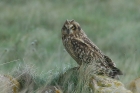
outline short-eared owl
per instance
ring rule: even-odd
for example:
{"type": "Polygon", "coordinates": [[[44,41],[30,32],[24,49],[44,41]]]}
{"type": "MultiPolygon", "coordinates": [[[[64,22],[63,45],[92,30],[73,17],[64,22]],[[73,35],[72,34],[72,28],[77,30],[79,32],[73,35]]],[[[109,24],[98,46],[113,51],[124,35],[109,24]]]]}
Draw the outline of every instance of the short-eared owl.
{"type": "Polygon", "coordinates": [[[62,35],[62,39],[63,43],[64,46],[67,51],[71,56],[79,65],[84,64],[94,64],[94,65],[99,68],[97,68],[97,72],[96,72],[97,74],[100,73],[104,74],[110,77],[115,78],[119,75],[122,75],[122,72],[117,68],[116,67],[114,62],[107,56],[103,54],[100,50],[87,36],[81,28],[79,24],[79,23],[75,22],[77,21],[71,20],[66,20],[63,26],[61,31],[62,35]],[[98,70],[99,69],[101,70],[98,70]]]}

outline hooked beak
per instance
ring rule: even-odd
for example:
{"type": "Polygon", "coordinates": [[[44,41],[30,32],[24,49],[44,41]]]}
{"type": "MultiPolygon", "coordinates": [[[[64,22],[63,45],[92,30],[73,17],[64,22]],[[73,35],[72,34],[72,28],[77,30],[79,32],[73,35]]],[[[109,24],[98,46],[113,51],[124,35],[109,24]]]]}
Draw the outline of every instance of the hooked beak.
{"type": "Polygon", "coordinates": [[[73,32],[69,29],[67,29],[67,34],[71,34],[73,32]]]}
{"type": "Polygon", "coordinates": [[[67,34],[70,34],[70,30],[68,28],[67,30],[67,34]]]}

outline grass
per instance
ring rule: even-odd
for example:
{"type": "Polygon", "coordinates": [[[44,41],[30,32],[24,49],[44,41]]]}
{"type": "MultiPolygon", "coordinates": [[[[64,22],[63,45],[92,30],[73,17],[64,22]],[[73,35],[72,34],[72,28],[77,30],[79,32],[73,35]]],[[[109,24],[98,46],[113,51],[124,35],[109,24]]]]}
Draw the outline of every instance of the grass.
{"type": "Polygon", "coordinates": [[[74,0],[76,1],[64,0],[61,1],[57,0],[13,0],[1,0],[0,3],[0,74],[8,74],[13,75],[15,70],[21,65],[30,65],[35,71],[36,75],[46,80],[50,80],[52,76],[64,71],[69,68],[77,66],[76,62],[72,59],[66,51],[65,51],[61,41],[61,28],[63,24],[66,19],[74,19],[79,22],[82,28],[88,36],[104,53],[112,58],[116,64],[118,68],[119,68],[123,71],[124,75],[119,78],[126,85],[128,85],[130,81],[140,76],[139,71],[140,73],[139,59],[140,51],[139,46],[140,48],[140,36],[139,38],[140,30],[139,32],[140,26],[140,11],[139,0],[104,0],[90,0],[86,1],[82,0],[74,0]]]}

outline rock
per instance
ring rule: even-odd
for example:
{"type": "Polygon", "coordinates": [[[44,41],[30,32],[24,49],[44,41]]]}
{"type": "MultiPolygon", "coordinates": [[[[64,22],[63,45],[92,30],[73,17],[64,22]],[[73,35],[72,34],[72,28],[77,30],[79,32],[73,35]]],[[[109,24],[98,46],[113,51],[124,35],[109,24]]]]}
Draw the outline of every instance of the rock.
{"type": "Polygon", "coordinates": [[[129,84],[129,89],[134,93],[140,93],[140,78],[138,78],[134,80],[129,84]]]}
{"type": "Polygon", "coordinates": [[[89,91],[88,85],[86,81],[85,79],[84,81],[84,77],[81,77],[81,74],[83,74],[79,72],[79,68],[77,67],[73,67],[75,68],[68,69],[65,73],[61,74],[57,81],[57,83],[55,80],[56,85],[62,86],[61,87],[64,93],[89,93],[89,92],[88,89],[89,91]]]}
{"type": "MultiPolygon", "coordinates": [[[[74,68],[69,69],[65,72],[60,74],[56,77],[53,79],[52,80],[48,85],[53,86],[60,86],[63,92],[64,93],[83,93],[81,91],[84,89],[80,89],[83,87],[81,83],[83,83],[81,78],[80,80],[79,77],[79,72],[78,67],[76,67],[74,68]]],[[[84,92],[87,93],[89,92],[84,92]]]]}
{"type": "Polygon", "coordinates": [[[7,75],[0,75],[0,89],[1,93],[18,93],[19,87],[20,89],[20,84],[19,83],[16,79],[11,76],[7,75]]]}
{"type": "Polygon", "coordinates": [[[37,91],[40,87],[44,86],[46,82],[44,81],[46,80],[44,80],[38,76],[35,75],[35,73],[34,69],[31,69],[33,68],[29,65],[23,65],[25,66],[21,65],[23,66],[17,67],[19,68],[15,70],[13,76],[17,78],[17,80],[20,84],[20,91],[19,89],[20,93],[33,93],[33,91],[37,91]]]}
{"type": "Polygon", "coordinates": [[[91,73],[94,71],[89,69],[91,68],[85,68],[74,67],[76,68],[72,68],[68,70],[63,74],[60,75],[58,79],[57,77],[57,81],[53,81],[56,82],[52,84],[61,86],[62,89],[64,93],[133,93],[125,88],[123,83],[122,83],[118,80],[113,79],[106,76],[98,75],[91,73]]]}
{"type": "Polygon", "coordinates": [[[93,91],[93,93],[133,93],[131,91],[126,89],[124,86],[125,85],[120,82],[120,81],[107,77],[108,76],[95,75],[91,77],[93,78],[90,79],[90,86],[93,91]]]}

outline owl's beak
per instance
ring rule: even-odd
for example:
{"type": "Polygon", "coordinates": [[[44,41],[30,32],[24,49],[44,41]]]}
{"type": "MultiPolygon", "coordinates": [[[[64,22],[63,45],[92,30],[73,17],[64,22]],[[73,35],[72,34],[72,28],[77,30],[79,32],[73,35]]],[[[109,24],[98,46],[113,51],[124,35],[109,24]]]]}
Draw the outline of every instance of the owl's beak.
{"type": "Polygon", "coordinates": [[[70,34],[70,29],[67,29],[67,34],[70,34]]]}
{"type": "Polygon", "coordinates": [[[67,29],[67,34],[71,34],[73,32],[69,29],[67,29]]]}

